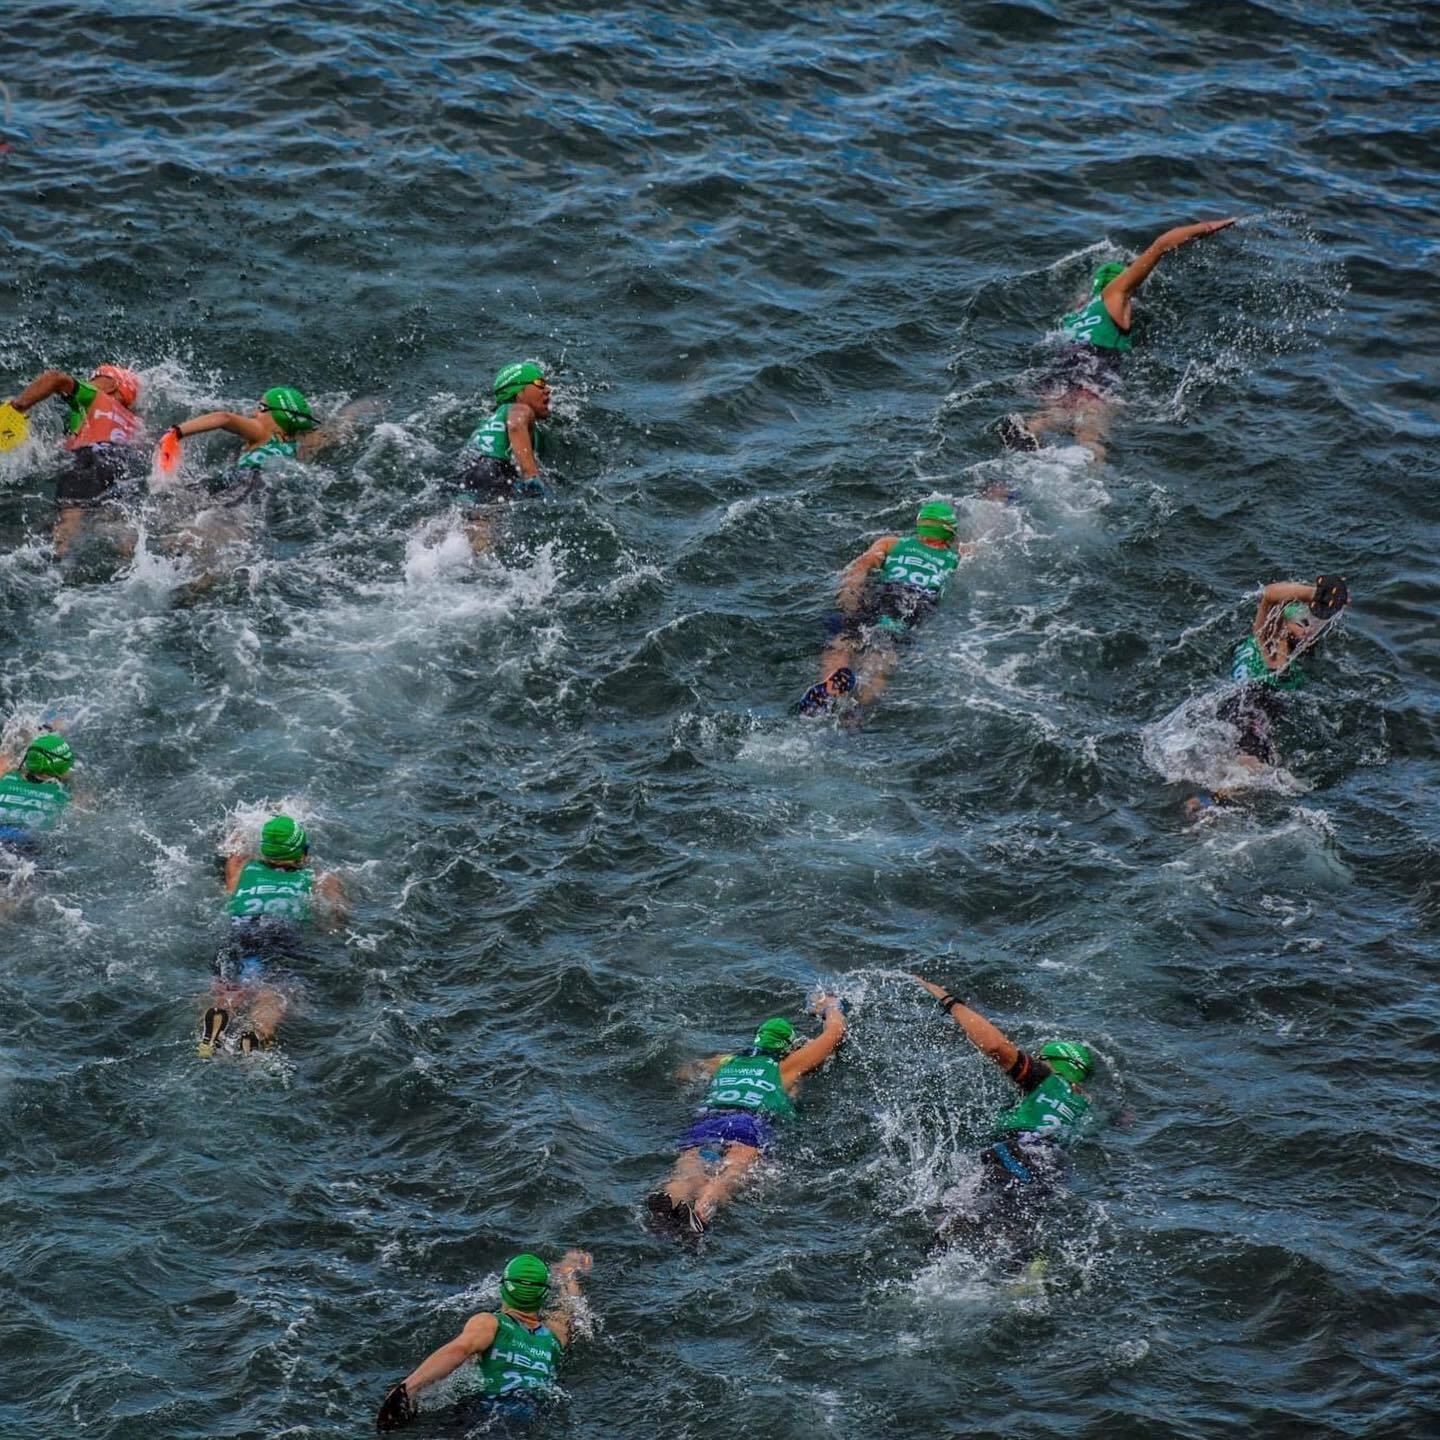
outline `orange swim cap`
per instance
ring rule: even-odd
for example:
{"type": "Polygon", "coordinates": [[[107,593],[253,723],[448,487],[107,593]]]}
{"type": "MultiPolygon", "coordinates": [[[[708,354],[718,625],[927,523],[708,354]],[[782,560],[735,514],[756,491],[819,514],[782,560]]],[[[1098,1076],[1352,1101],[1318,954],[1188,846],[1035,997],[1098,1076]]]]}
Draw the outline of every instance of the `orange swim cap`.
{"type": "Polygon", "coordinates": [[[114,381],[116,388],[116,396],[128,409],[134,406],[138,397],[139,385],[139,378],[135,371],[109,364],[102,364],[94,368],[91,378],[106,377],[114,381]]]}

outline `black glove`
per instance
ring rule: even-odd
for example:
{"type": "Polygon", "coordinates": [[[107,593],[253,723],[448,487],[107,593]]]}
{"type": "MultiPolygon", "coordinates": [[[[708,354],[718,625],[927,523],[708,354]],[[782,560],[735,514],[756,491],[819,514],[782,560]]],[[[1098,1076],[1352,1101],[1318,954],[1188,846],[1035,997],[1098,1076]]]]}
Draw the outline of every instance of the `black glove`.
{"type": "Polygon", "coordinates": [[[409,1395],[405,1382],[401,1381],[395,1384],[385,1395],[376,1418],[376,1431],[385,1432],[402,1427],[415,1419],[418,1413],[417,1408],[409,1395]]]}
{"type": "Polygon", "coordinates": [[[1343,577],[1322,576],[1317,577],[1315,584],[1315,595],[1310,606],[1312,613],[1322,620],[1328,620],[1340,612],[1349,602],[1349,593],[1347,584],[1343,577]]]}

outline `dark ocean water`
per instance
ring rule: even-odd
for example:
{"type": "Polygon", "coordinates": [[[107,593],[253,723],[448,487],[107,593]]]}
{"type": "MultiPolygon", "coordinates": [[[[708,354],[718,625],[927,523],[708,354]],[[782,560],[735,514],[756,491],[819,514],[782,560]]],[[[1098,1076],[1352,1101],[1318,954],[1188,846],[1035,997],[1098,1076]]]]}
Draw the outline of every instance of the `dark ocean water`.
{"type": "MultiPolygon", "coordinates": [[[[152,492],[132,563],[97,541],[56,566],[47,552],[58,406],[35,412],[35,443],[0,460],[0,720],[7,742],[59,713],[80,756],[79,800],[40,868],[0,866],[14,909],[0,924],[0,1433],[37,1438],[362,1437],[386,1386],[496,1299],[497,1271],[516,1249],[594,1251],[588,1316],[545,1436],[796,1437],[1426,1436],[1437,1427],[1440,831],[1434,816],[1437,646],[1438,12],[1430,5],[1195,3],[609,7],[213,3],[65,6],[40,1],[6,27],[2,393],[49,366],[135,365],[152,426],[297,383],[329,414],[353,406],[349,438],[275,486],[264,523],[223,553],[207,590],[175,546],[186,492],[152,492]],[[934,1220],[967,1187],[1008,1085],[903,977],[918,967],[971,1000],[1023,1044],[1083,1035],[1104,1058],[1093,1094],[1110,1123],[1075,1153],[1070,1191],[1048,1219],[1045,1285],[1022,1290],[986,1239],[936,1254],[934,1220]],[[804,1091],[803,1119],[695,1257],[648,1234],[639,1209],[695,1099],[670,1078],[684,1059],[734,1045],[821,983],[852,1001],[851,1043],[804,1091]],[[284,804],[354,897],[348,923],[314,943],[277,1048],[258,1060],[197,1060],[193,1040],[222,926],[218,848],[284,804]],[[840,566],[932,496],[954,497],[977,551],[859,732],[787,715],[815,673],[840,566]],[[1101,261],[1135,253],[1169,224],[1234,213],[1243,223],[1165,260],[1149,284],[1105,464],[1072,446],[1005,456],[989,426],[1031,398],[1053,328],[1101,261]],[[1345,573],[1355,597],[1280,732],[1286,769],[1197,824],[1180,807],[1226,765],[1211,715],[1263,582],[1345,573]],[[528,355],[555,380],[554,503],[516,508],[490,557],[471,560],[445,480],[501,363],[528,355]]],[[[440,1408],[414,1434],[484,1434],[483,1420],[440,1408]]],[[[191,477],[221,475],[234,448],[187,444],[191,477]]]]}

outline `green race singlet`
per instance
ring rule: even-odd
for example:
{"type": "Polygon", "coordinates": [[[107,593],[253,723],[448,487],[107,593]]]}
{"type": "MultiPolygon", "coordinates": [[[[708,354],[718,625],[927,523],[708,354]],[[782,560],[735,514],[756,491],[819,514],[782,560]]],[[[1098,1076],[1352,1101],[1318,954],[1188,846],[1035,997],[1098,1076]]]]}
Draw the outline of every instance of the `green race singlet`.
{"type": "Polygon", "coordinates": [[[309,867],[296,870],[279,869],[258,861],[250,861],[243,869],[236,887],[227,904],[227,913],[235,919],[266,919],[305,923],[312,918],[311,895],[314,873],[309,867]]]}
{"type": "Polygon", "coordinates": [[[1236,650],[1232,661],[1231,678],[1237,683],[1259,683],[1281,690],[1296,690],[1305,683],[1304,671],[1294,662],[1279,671],[1271,670],[1266,664],[1259,642],[1252,633],[1236,650]]]}
{"type": "Polygon", "coordinates": [[[14,771],[0,777],[0,827],[10,827],[42,832],[53,827],[70,799],[69,791],[62,785],[43,781],[29,781],[14,771]]]}
{"type": "Polygon", "coordinates": [[[779,1063],[773,1056],[763,1053],[727,1056],[714,1074],[703,1102],[703,1109],[740,1109],[760,1112],[776,1120],[794,1118],[795,1108],[782,1083],[779,1063]]]}
{"type": "Polygon", "coordinates": [[[298,440],[275,435],[253,449],[241,455],[236,463],[236,468],[240,470],[262,469],[271,461],[278,458],[298,459],[298,440]]]}
{"type": "Polygon", "coordinates": [[[1062,1145],[1070,1143],[1079,1136],[1091,1104],[1070,1082],[1053,1073],[1017,1105],[998,1119],[995,1127],[997,1134],[1033,1133],[1062,1145]]]}
{"type": "Polygon", "coordinates": [[[958,556],[953,547],[938,548],[927,544],[914,536],[900,540],[889,552],[877,578],[879,584],[898,584],[931,592],[938,598],[958,564],[958,556]]]}
{"type": "Polygon", "coordinates": [[[1120,330],[1105,305],[1102,295],[1097,295],[1079,311],[1064,315],[1060,323],[1068,338],[1104,350],[1127,352],[1133,348],[1130,332],[1120,330]]]}
{"type": "Polygon", "coordinates": [[[474,1362],[483,1382],[483,1392],[487,1397],[513,1394],[519,1391],[548,1389],[554,1386],[563,1347],[557,1338],[543,1325],[533,1332],[504,1311],[497,1313],[498,1331],[492,1346],[474,1362]]]}
{"type": "Polygon", "coordinates": [[[465,442],[465,448],[474,451],[482,456],[501,461],[514,462],[508,435],[507,417],[512,401],[503,404],[486,420],[479,425],[465,442]]]}

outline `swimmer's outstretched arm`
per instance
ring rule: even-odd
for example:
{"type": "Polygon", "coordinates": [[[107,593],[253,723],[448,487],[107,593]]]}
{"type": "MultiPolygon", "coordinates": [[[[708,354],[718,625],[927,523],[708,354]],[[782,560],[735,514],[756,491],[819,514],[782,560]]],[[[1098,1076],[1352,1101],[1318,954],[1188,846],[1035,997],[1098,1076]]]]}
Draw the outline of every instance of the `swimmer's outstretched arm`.
{"type": "Polygon", "coordinates": [[[862,594],[871,572],[882,565],[889,553],[900,540],[899,535],[889,535],[880,538],[848,565],[842,575],[838,593],[838,601],[841,609],[847,613],[853,613],[859,608],[862,594]]]}
{"type": "Polygon", "coordinates": [[[678,1083],[687,1084],[712,1075],[726,1059],[730,1058],[728,1054],[720,1054],[706,1058],[689,1061],[677,1068],[676,1079],[678,1083]]]}
{"type": "Polygon", "coordinates": [[[1140,286],[1164,256],[1193,240],[1227,228],[1235,223],[1234,217],[1171,228],[1155,239],[1148,248],[1103,290],[1107,307],[1128,299],[1140,286]]]}
{"type": "Polygon", "coordinates": [[[1264,640],[1271,625],[1273,616],[1277,610],[1290,603],[1299,602],[1310,603],[1315,599],[1316,587],[1310,584],[1287,582],[1277,582],[1264,586],[1252,626],[1253,633],[1257,639],[1264,640]]]}
{"type": "Polygon", "coordinates": [[[74,393],[77,385],[76,379],[65,371],[47,370],[28,384],[12,402],[15,409],[23,413],[28,411],[37,403],[55,394],[68,396],[74,393]]]}
{"type": "Polygon", "coordinates": [[[471,1316],[458,1336],[434,1351],[415,1367],[402,1383],[411,1398],[420,1390],[447,1377],[468,1360],[490,1349],[499,1330],[496,1315],[488,1312],[471,1316]]]}
{"type": "Polygon", "coordinates": [[[582,1295],[578,1276],[590,1270],[592,1263],[590,1253],[572,1248],[551,1271],[552,1280],[560,1289],[561,1304],[541,1314],[541,1318],[562,1346],[568,1347],[570,1341],[572,1306],[582,1295]]]}
{"type": "Polygon", "coordinates": [[[172,427],[170,431],[182,440],[201,433],[222,429],[239,436],[250,444],[259,444],[268,438],[271,432],[269,427],[257,417],[240,415],[232,412],[216,411],[192,417],[172,427]]]}
{"type": "Polygon", "coordinates": [[[912,978],[937,999],[950,1016],[976,1047],[1008,1072],[1016,1065],[1021,1051],[1000,1030],[979,1013],[962,1004],[941,987],[915,974],[912,978]]]}
{"type": "Polygon", "coordinates": [[[781,1081],[789,1089],[805,1075],[820,1068],[843,1042],[848,1031],[848,1024],[838,997],[821,993],[810,1005],[812,1012],[822,1017],[823,1025],[821,1033],[803,1044],[780,1062],[781,1081]]]}

